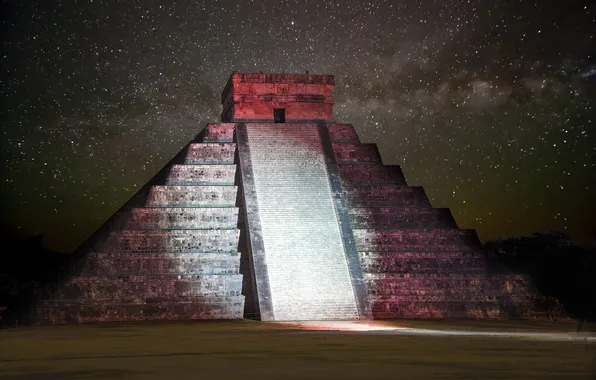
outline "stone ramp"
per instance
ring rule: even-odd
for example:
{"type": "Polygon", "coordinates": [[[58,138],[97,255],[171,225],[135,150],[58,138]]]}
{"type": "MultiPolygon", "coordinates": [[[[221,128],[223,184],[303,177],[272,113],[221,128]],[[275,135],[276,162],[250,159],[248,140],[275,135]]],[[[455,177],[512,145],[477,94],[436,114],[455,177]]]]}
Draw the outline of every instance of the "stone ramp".
{"type": "Polygon", "coordinates": [[[251,241],[261,319],[274,320],[357,319],[361,317],[349,260],[334,198],[339,195],[333,192],[322,137],[317,124],[258,124],[252,123],[241,126],[242,130],[237,131],[240,160],[247,211],[248,229],[251,241]]]}

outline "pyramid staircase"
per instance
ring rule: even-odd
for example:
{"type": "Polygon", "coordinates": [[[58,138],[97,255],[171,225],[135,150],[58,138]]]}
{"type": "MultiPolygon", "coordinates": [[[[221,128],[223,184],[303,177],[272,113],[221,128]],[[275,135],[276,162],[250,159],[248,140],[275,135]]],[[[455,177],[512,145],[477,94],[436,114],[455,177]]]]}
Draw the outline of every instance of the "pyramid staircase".
{"type": "Polygon", "coordinates": [[[353,127],[346,124],[329,124],[328,128],[345,195],[348,203],[351,223],[371,303],[374,318],[528,318],[535,316],[536,301],[533,297],[539,294],[524,276],[509,274],[495,261],[482,252],[480,243],[474,230],[459,230],[448,208],[433,208],[422,187],[409,187],[399,166],[383,164],[376,145],[361,143],[353,127]]]}
{"type": "Polygon", "coordinates": [[[45,301],[37,308],[38,320],[49,323],[74,322],[96,322],[172,319],[220,319],[243,318],[242,276],[239,271],[240,263],[239,242],[239,202],[235,160],[236,144],[232,142],[233,124],[211,124],[109,220],[75,254],[69,278],[55,289],[50,300],[45,301]]]}

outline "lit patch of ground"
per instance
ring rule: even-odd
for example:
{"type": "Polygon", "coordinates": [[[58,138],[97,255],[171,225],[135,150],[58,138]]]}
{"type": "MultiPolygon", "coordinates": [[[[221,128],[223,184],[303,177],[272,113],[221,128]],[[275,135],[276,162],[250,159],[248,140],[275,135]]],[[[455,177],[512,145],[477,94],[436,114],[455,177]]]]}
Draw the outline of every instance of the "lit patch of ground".
{"type": "MultiPolygon", "coordinates": [[[[233,379],[412,379],[438,378],[447,379],[593,379],[596,369],[596,343],[583,339],[554,340],[514,339],[510,337],[475,334],[470,335],[428,334],[424,331],[482,331],[472,322],[454,322],[450,325],[437,322],[415,321],[370,322],[355,323],[367,329],[372,326],[383,330],[364,331],[355,329],[344,332],[336,326],[328,329],[338,331],[304,331],[305,325],[297,326],[285,324],[238,321],[234,322],[175,322],[44,327],[0,330],[0,379],[233,379]],[[394,333],[394,331],[421,330],[416,334],[394,333]]],[[[487,330],[511,334],[515,326],[523,330],[560,334],[561,325],[541,326],[533,329],[531,324],[511,324],[504,326],[498,323],[483,322],[487,330]]]]}

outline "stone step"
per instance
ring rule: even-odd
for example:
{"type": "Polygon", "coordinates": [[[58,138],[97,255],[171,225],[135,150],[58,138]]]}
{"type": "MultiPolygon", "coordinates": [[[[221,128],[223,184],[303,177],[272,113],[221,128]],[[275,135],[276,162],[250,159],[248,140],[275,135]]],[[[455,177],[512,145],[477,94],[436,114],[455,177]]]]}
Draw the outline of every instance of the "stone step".
{"type": "Polygon", "coordinates": [[[209,123],[205,128],[205,132],[203,138],[203,142],[233,142],[234,131],[237,123],[209,123]]]}
{"type": "Polygon", "coordinates": [[[359,143],[360,141],[358,136],[352,124],[335,124],[326,124],[329,132],[331,142],[348,142],[359,143]]]}
{"type": "Polygon", "coordinates": [[[235,297],[203,298],[193,298],[172,302],[162,301],[146,303],[106,303],[94,304],[90,303],[48,304],[37,308],[36,312],[42,323],[56,324],[72,322],[79,323],[91,323],[125,321],[158,320],[182,320],[205,319],[243,319],[244,299],[243,295],[235,297]]]}
{"type": "Polygon", "coordinates": [[[146,203],[146,207],[235,207],[239,189],[235,186],[153,186],[148,195],[146,203]]]}
{"type": "Polygon", "coordinates": [[[361,260],[362,270],[367,273],[383,273],[406,274],[449,274],[453,273],[482,275],[487,273],[486,260],[477,259],[479,260],[438,260],[412,261],[408,263],[398,262],[382,262],[378,260],[361,260]]]}
{"type": "Polygon", "coordinates": [[[189,147],[184,164],[199,164],[203,165],[218,164],[233,164],[236,150],[236,143],[192,143],[189,147]]]}
{"type": "Polygon", "coordinates": [[[431,204],[426,195],[422,187],[396,186],[371,186],[367,187],[346,188],[344,191],[349,205],[351,209],[369,207],[417,207],[432,208],[431,204]]]}
{"type": "Polygon", "coordinates": [[[367,186],[392,185],[407,186],[405,178],[399,165],[393,165],[371,164],[367,165],[357,164],[340,164],[338,166],[342,185],[349,187],[367,186]]]}
{"type": "Polygon", "coordinates": [[[368,251],[363,251],[359,252],[361,260],[367,260],[394,261],[415,262],[419,260],[435,260],[439,259],[450,260],[466,260],[485,259],[489,256],[486,253],[479,249],[480,250],[466,251],[457,250],[455,251],[379,251],[374,252],[368,251]]]}
{"type": "Polygon", "coordinates": [[[229,186],[234,185],[236,169],[236,165],[224,165],[212,164],[210,165],[173,165],[170,170],[166,181],[166,185],[208,186],[212,185],[217,186],[229,186]]]}
{"type": "Polygon", "coordinates": [[[364,278],[369,293],[377,295],[383,294],[387,295],[391,294],[395,295],[400,294],[411,294],[411,292],[424,291],[430,294],[440,294],[443,292],[449,292],[460,291],[469,294],[481,294],[496,295],[514,289],[516,294],[530,294],[532,288],[526,281],[518,279],[515,275],[497,274],[486,275],[470,274],[405,274],[383,273],[365,273],[364,278]]]}
{"type": "Polygon", "coordinates": [[[126,229],[231,229],[237,227],[239,210],[237,207],[229,207],[219,208],[215,207],[207,208],[167,208],[135,208],[131,209],[131,215],[126,229]]]}
{"type": "Polygon", "coordinates": [[[364,163],[368,164],[373,163],[381,163],[382,161],[376,144],[364,143],[333,143],[332,145],[336,161],[339,163],[364,163]]]}
{"type": "Polygon", "coordinates": [[[373,318],[378,319],[466,319],[506,319],[510,317],[505,310],[501,308],[496,300],[490,301],[465,301],[443,302],[421,301],[405,301],[401,303],[396,299],[389,298],[384,300],[378,299],[372,301],[373,318]]]}
{"type": "MultiPolygon", "coordinates": [[[[372,303],[379,302],[390,302],[400,304],[417,303],[422,302],[437,303],[444,302],[442,303],[473,302],[494,302],[507,296],[506,294],[496,292],[492,294],[488,294],[480,292],[464,292],[460,291],[444,292],[421,291],[419,292],[407,292],[391,294],[375,295],[370,295],[371,301],[372,303]]],[[[508,298],[507,301],[523,302],[527,302],[528,300],[524,298],[519,298],[508,298]]]]}
{"type": "Polygon", "coordinates": [[[411,228],[415,229],[428,228],[458,228],[448,208],[428,208],[410,207],[406,208],[372,207],[365,207],[363,208],[351,208],[349,211],[352,228],[366,228],[371,229],[394,228],[406,229],[411,228]]]}
{"type": "Polygon", "coordinates": [[[391,251],[395,252],[404,251],[468,251],[480,249],[480,243],[474,230],[444,229],[385,229],[381,230],[369,229],[353,229],[356,244],[360,252],[391,251]]]}
{"type": "Polygon", "coordinates": [[[106,253],[129,252],[185,252],[189,253],[196,252],[237,252],[238,248],[239,229],[231,229],[229,230],[129,230],[115,231],[111,232],[103,249],[106,253]]]}
{"type": "Polygon", "coordinates": [[[207,297],[214,298],[241,295],[242,285],[242,275],[204,275],[198,278],[186,278],[178,276],[134,276],[112,277],[73,277],[55,293],[53,299],[78,299],[86,302],[106,300],[135,303],[144,303],[150,300],[164,297],[168,299],[177,299],[183,297],[207,297]]]}
{"type": "Polygon", "coordinates": [[[240,260],[240,253],[207,252],[203,253],[146,253],[127,254],[117,253],[95,253],[90,254],[83,267],[82,276],[108,276],[147,276],[164,275],[168,276],[179,275],[187,277],[192,276],[234,274],[239,274],[240,260]]]}

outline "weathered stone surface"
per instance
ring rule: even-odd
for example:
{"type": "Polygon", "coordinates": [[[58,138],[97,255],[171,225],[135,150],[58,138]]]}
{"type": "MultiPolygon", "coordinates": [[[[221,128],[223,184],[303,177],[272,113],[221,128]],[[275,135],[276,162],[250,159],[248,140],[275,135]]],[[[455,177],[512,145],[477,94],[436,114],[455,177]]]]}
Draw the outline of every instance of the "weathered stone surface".
{"type": "Polygon", "coordinates": [[[440,256],[435,252],[430,252],[428,257],[417,255],[413,257],[404,257],[398,252],[385,252],[381,254],[371,254],[361,257],[362,267],[365,272],[380,273],[387,272],[403,274],[442,274],[440,275],[463,273],[484,274],[487,263],[487,259],[481,254],[472,255],[467,252],[456,257],[444,257],[442,252],[440,256]]]}
{"type": "Polygon", "coordinates": [[[367,186],[367,187],[345,188],[346,197],[351,208],[374,207],[423,207],[430,208],[431,205],[422,187],[394,186],[367,186]]]}
{"type": "Polygon", "coordinates": [[[333,142],[352,142],[359,143],[360,141],[358,136],[354,128],[351,124],[327,124],[330,140],[333,142]]]}
{"type": "Polygon", "coordinates": [[[174,165],[171,169],[166,181],[166,185],[184,185],[197,186],[201,185],[205,186],[214,185],[233,185],[235,179],[236,165],[174,165]]]}
{"type": "Polygon", "coordinates": [[[405,229],[444,228],[458,228],[449,210],[449,209],[424,208],[412,207],[396,208],[398,207],[366,207],[362,208],[352,208],[350,211],[350,216],[353,228],[374,228],[378,229],[395,228],[405,229]]]}
{"type": "Polygon", "coordinates": [[[135,254],[133,260],[129,254],[113,253],[91,253],[84,267],[81,275],[100,277],[158,275],[192,276],[211,275],[239,274],[240,256],[237,252],[230,253],[224,252],[182,253],[157,252],[144,254],[135,254]]]}
{"type": "Polygon", "coordinates": [[[233,252],[237,252],[239,232],[238,229],[223,230],[213,229],[206,230],[125,230],[113,232],[108,239],[104,248],[105,252],[111,253],[124,252],[233,252]]]}
{"type": "Polygon", "coordinates": [[[437,229],[426,229],[422,230],[406,229],[381,230],[367,229],[354,229],[354,235],[359,251],[459,251],[457,250],[466,251],[478,250],[480,245],[475,231],[471,230],[447,229],[449,230],[437,229]]]}
{"type": "MultiPolygon", "coordinates": [[[[354,319],[359,317],[359,313],[335,205],[332,192],[324,149],[318,125],[293,125],[252,123],[245,126],[238,135],[238,145],[241,171],[252,176],[245,178],[245,196],[247,204],[248,232],[251,237],[257,284],[267,283],[270,290],[270,304],[261,306],[261,318],[274,320],[337,319],[354,319]],[[249,179],[254,191],[248,192],[249,179]]],[[[260,293],[259,298],[266,298],[266,294],[260,293]]]]}
{"type": "Polygon", "coordinates": [[[219,208],[215,207],[199,208],[172,208],[163,207],[159,208],[132,208],[131,215],[127,227],[129,229],[234,229],[238,224],[238,208],[234,207],[229,207],[219,208]]]}
{"type": "Polygon", "coordinates": [[[337,163],[381,163],[381,158],[376,144],[350,143],[333,143],[333,149],[337,163]]]}
{"type": "Polygon", "coordinates": [[[217,123],[215,124],[208,124],[205,130],[205,133],[203,138],[203,142],[220,142],[218,143],[233,142],[233,137],[234,131],[237,124],[235,123],[217,123]]]}
{"type": "Polygon", "coordinates": [[[71,300],[65,303],[53,302],[43,304],[37,311],[40,320],[46,323],[56,324],[73,322],[78,323],[87,323],[133,321],[160,320],[223,319],[238,319],[242,318],[244,299],[241,295],[234,297],[217,297],[213,298],[199,297],[188,297],[187,299],[173,302],[161,301],[138,303],[87,302],[82,303],[71,300]]]}
{"type": "Polygon", "coordinates": [[[236,203],[238,190],[236,186],[153,186],[150,191],[146,203],[146,207],[234,207],[236,203]]]}
{"type": "MultiPolygon", "coordinates": [[[[234,156],[236,149],[236,144],[232,143],[195,143],[190,145],[185,160],[184,164],[234,164],[234,156]]],[[[208,130],[214,130],[217,128],[213,127],[208,130]]],[[[211,135],[217,135],[214,131],[211,135]]],[[[213,138],[217,140],[218,136],[213,138]]]]}
{"type": "Polygon", "coordinates": [[[227,296],[240,296],[242,276],[237,274],[235,275],[202,275],[198,278],[187,278],[180,276],[135,276],[113,277],[76,277],[64,285],[55,295],[55,299],[73,300],[77,299],[94,300],[109,300],[127,303],[142,303],[153,300],[175,301],[185,297],[209,296],[214,298],[218,295],[227,296]]]}
{"type": "Polygon", "coordinates": [[[371,164],[367,165],[357,164],[341,164],[339,167],[340,177],[343,185],[347,187],[366,186],[392,185],[397,186],[406,186],[406,182],[400,167],[396,165],[371,164]]]}
{"type": "Polygon", "coordinates": [[[291,74],[251,74],[233,73],[222,93],[223,112],[221,117],[222,121],[253,122],[274,122],[274,109],[284,109],[286,122],[301,121],[333,121],[333,89],[334,81],[333,76],[325,75],[291,74]]]}

